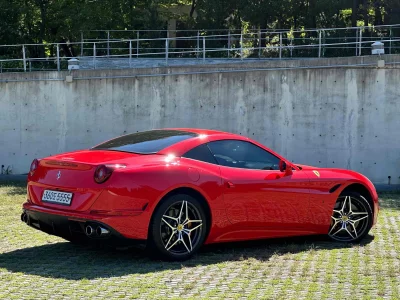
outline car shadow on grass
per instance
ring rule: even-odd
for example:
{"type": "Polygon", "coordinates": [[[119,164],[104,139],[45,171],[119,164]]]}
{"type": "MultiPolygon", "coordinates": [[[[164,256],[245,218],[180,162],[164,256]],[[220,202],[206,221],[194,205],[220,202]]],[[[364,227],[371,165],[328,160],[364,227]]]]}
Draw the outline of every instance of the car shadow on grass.
{"type": "MultiPolygon", "coordinates": [[[[225,262],[240,261],[252,258],[261,261],[268,261],[272,256],[298,253],[308,251],[314,251],[340,249],[355,247],[351,244],[332,242],[325,237],[315,236],[311,237],[276,239],[246,242],[220,244],[204,246],[199,253],[189,260],[184,262],[168,262],[151,259],[147,256],[145,251],[137,249],[131,249],[122,251],[109,248],[97,248],[69,243],[58,243],[20,249],[6,253],[0,254],[0,267],[9,271],[51,278],[58,278],[72,280],[107,278],[136,274],[144,274],[202,266],[212,265],[225,262]]],[[[369,235],[357,246],[364,246],[373,241],[373,236],[369,235]]]]}

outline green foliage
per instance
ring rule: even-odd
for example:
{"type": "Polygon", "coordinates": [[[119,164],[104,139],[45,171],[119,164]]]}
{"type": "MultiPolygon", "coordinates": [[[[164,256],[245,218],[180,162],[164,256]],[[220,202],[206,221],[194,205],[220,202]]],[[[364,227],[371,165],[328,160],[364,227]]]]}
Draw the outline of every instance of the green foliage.
{"type": "MultiPolygon", "coordinates": [[[[67,42],[80,42],[81,31],[108,29],[132,30],[157,29],[166,29],[168,16],[178,18],[180,29],[235,29],[246,28],[250,30],[261,28],[292,28],[339,27],[356,25],[374,25],[400,23],[400,0],[253,0],[98,0],[0,0],[0,44],[67,42]],[[191,13],[170,13],[168,8],[187,6],[191,13]]],[[[44,49],[31,50],[37,57],[45,57],[46,53],[44,49]]],[[[0,58],[10,55],[0,50],[0,58]]],[[[64,51],[74,51],[73,47],[64,51]]]]}
{"type": "Polygon", "coordinates": [[[18,30],[20,26],[19,20],[20,22],[21,11],[16,2],[18,1],[8,0],[9,1],[2,0],[0,3],[0,40],[1,44],[6,44],[11,42],[18,43],[18,30]]]}

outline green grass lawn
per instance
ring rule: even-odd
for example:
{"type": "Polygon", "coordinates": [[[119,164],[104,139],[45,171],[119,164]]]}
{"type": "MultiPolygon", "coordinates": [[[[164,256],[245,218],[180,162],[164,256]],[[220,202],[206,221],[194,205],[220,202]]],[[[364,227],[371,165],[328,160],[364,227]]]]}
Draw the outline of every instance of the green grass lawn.
{"type": "Polygon", "coordinates": [[[323,237],[314,237],[207,246],[192,259],[182,263],[174,263],[150,260],[141,250],[114,250],[75,245],[28,227],[20,221],[21,205],[25,199],[25,187],[20,184],[0,184],[0,298],[14,299],[73,298],[139,298],[143,299],[186,298],[192,299],[205,298],[300,299],[377,299],[400,299],[400,194],[381,194],[381,209],[378,224],[360,245],[351,245],[331,242],[323,237]]]}

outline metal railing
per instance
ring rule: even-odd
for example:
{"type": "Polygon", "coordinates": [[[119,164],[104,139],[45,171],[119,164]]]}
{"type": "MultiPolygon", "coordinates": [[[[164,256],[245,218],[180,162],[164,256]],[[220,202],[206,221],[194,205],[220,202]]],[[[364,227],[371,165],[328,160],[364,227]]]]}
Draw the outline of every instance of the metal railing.
{"type": "Polygon", "coordinates": [[[325,57],[358,56],[371,54],[371,43],[377,41],[385,42],[385,54],[400,53],[400,25],[385,26],[291,30],[255,30],[251,31],[239,30],[226,30],[219,35],[214,29],[214,34],[209,34],[205,31],[196,31],[194,36],[192,31],[179,31],[172,33],[167,31],[167,37],[161,37],[143,38],[144,33],[159,31],[136,31],[136,37],[128,36],[127,38],[115,37],[112,33],[125,31],[108,31],[106,39],[83,39],[79,42],[11,45],[0,45],[0,72],[19,71],[57,70],[58,71],[67,69],[68,59],[75,58],[80,59],[81,67],[89,69],[120,67],[134,67],[140,59],[158,59],[162,65],[169,65],[171,60],[182,59],[191,59],[199,63],[206,63],[212,60],[231,60],[300,58],[325,57]],[[184,33],[189,36],[178,36],[184,33]]]}

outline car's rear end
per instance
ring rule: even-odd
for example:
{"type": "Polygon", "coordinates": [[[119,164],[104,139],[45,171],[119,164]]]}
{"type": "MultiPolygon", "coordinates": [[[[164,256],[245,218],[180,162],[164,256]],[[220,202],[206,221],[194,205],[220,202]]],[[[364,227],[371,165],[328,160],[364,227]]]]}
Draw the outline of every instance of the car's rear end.
{"type": "MultiPolygon", "coordinates": [[[[129,153],[101,151],[94,153],[87,151],[72,153],[47,158],[39,161],[35,159],[32,163],[28,178],[27,195],[27,202],[23,205],[24,210],[21,219],[29,225],[45,232],[63,237],[69,240],[80,240],[84,239],[97,240],[106,240],[114,244],[124,244],[129,241],[121,233],[114,229],[110,220],[114,217],[121,219],[121,214],[104,209],[94,210],[95,204],[105,196],[109,201],[113,201],[108,192],[113,187],[113,182],[109,179],[127,166],[125,162],[133,162],[136,155],[129,153]]],[[[129,213],[139,215],[143,207],[136,207],[136,211],[131,205],[129,213]]]]}

